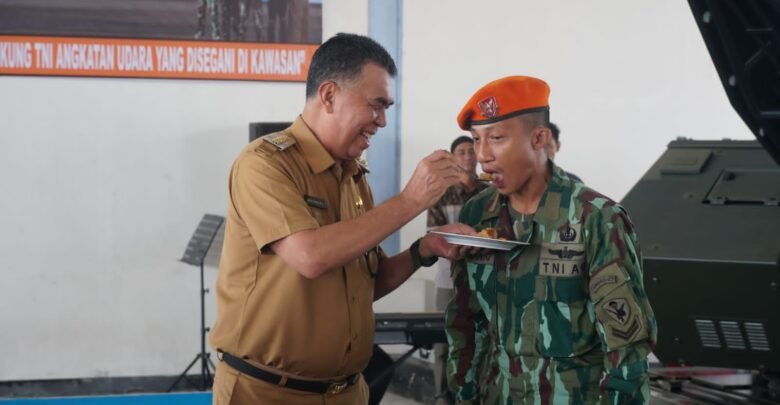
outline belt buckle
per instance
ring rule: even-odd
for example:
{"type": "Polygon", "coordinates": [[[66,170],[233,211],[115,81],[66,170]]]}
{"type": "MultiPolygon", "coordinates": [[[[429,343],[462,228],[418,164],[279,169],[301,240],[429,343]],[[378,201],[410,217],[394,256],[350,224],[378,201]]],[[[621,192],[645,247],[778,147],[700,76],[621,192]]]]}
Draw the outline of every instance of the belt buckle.
{"type": "Polygon", "coordinates": [[[348,385],[348,381],[341,381],[343,382],[332,383],[328,389],[327,393],[332,395],[336,395],[343,391],[348,385]]]}

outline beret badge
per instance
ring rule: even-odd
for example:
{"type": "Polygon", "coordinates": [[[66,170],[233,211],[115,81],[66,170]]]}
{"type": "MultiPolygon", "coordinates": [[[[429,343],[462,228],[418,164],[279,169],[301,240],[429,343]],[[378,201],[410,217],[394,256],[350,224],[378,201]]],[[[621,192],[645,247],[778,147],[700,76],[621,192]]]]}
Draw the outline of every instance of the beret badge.
{"type": "Polygon", "coordinates": [[[492,118],[496,117],[499,107],[495,97],[491,96],[478,102],[478,106],[482,114],[486,118],[492,118]]]}

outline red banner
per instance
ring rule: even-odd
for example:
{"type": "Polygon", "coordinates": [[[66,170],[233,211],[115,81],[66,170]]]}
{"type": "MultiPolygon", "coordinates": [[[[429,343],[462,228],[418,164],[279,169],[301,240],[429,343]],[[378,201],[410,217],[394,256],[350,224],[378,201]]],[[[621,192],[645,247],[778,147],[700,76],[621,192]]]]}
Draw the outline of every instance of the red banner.
{"type": "Polygon", "coordinates": [[[317,45],[201,41],[86,38],[21,36],[0,36],[0,75],[26,75],[159,78],[247,80],[305,82],[312,55],[317,45]]]}

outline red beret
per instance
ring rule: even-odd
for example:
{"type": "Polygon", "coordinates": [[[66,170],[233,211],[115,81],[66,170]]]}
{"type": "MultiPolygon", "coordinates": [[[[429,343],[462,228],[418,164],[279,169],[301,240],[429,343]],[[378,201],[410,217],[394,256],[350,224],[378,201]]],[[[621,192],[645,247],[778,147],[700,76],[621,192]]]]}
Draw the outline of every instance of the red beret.
{"type": "Polygon", "coordinates": [[[482,125],[497,122],[512,117],[527,113],[549,110],[548,98],[550,90],[548,85],[542,80],[526,76],[509,76],[489,83],[478,90],[469,100],[458,114],[457,121],[460,128],[468,131],[472,125],[482,125]]]}

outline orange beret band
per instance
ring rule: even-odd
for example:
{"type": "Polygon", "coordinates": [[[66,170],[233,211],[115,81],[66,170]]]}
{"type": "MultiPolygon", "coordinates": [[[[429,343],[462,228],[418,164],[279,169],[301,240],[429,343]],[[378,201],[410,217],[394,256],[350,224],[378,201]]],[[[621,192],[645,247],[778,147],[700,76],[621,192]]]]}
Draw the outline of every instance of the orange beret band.
{"type": "Polygon", "coordinates": [[[493,123],[497,122],[514,117],[526,114],[544,111],[549,111],[549,106],[542,107],[537,107],[520,110],[511,112],[511,113],[500,116],[482,120],[472,120],[470,123],[471,128],[476,125],[484,125],[493,123]]]}

